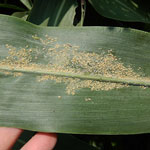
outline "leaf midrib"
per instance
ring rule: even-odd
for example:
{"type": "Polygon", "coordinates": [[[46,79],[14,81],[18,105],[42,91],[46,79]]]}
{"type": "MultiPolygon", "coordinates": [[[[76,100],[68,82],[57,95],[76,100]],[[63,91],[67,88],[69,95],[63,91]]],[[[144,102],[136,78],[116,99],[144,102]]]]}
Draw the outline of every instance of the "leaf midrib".
{"type": "Polygon", "coordinates": [[[30,69],[26,69],[26,70],[22,68],[13,68],[6,66],[1,66],[0,69],[2,71],[16,72],[32,74],[43,75],[49,75],[62,77],[75,78],[86,80],[91,80],[105,82],[116,83],[127,84],[125,85],[141,86],[150,87],[150,80],[145,79],[144,77],[142,78],[133,79],[131,78],[124,78],[112,77],[108,77],[100,75],[91,75],[91,74],[89,75],[73,73],[59,72],[49,71],[42,69],[34,69],[34,71],[30,69]]]}

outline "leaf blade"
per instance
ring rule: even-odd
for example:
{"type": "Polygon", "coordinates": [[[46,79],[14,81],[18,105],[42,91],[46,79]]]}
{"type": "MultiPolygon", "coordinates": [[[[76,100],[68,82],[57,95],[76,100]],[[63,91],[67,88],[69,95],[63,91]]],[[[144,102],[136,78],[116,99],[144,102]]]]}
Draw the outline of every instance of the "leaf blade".
{"type": "MultiPolygon", "coordinates": [[[[142,6],[137,4],[133,1],[131,0],[117,0],[113,1],[109,0],[89,0],[89,1],[93,7],[94,7],[97,12],[106,17],[113,19],[124,21],[137,22],[141,22],[148,23],[150,22],[149,13],[147,10],[143,9],[139,6],[142,6]]],[[[148,4],[145,4],[145,8],[146,6],[148,4]]]]}
{"type": "Polygon", "coordinates": [[[52,0],[38,1],[39,0],[35,1],[33,8],[30,15],[29,16],[28,21],[40,25],[38,24],[45,26],[73,26],[73,23],[75,15],[75,10],[77,6],[77,2],[74,0],[67,1],[65,0],[60,1],[58,0],[54,1],[52,0]]]}
{"type": "MultiPolygon", "coordinates": [[[[116,89],[108,91],[92,91],[89,89],[81,89],[74,95],[68,95],[65,90],[66,86],[65,84],[58,84],[54,81],[50,81],[36,82],[35,76],[26,74],[25,76],[16,77],[0,75],[0,126],[6,126],[17,127],[37,131],[71,133],[96,134],[123,134],[144,133],[148,133],[150,130],[149,126],[150,118],[149,100],[150,94],[149,89],[142,89],[138,87],[131,86],[127,88],[116,89]],[[93,99],[90,101],[85,101],[85,98],[89,98],[93,99]],[[61,95],[61,99],[57,97],[61,95]]],[[[98,27],[82,28],[47,28],[39,27],[23,21],[17,18],[1,15],[0,18],[0,54],[1,52],[0,58],[1,60],[8,55],[8,50],[3,46],[6,44],[10,44],[16,47],[24,47],[29,44],[32,47],[41,47],[41,43],[33,39],[32,35],[37,34],[43,37],[48,33],[53,37],[58,37],[60,43],[69,43],[72,45],[79,45],[81,50],[88,52],[99,52],[99,47],[105,49],[103,50],[113,49],[115,55],[119,57],[126,65],[132,65],[135,69],[141,66],[141,71],[145,73],[145,76],[149,76],[150,72],[148,63],[150,58],[149,45],[150,34],[145,32],[134,30],[118,28],[109,29],[109,28],[98,27]],[[82,43],[78,36],[82,37],[82,43]]]]}

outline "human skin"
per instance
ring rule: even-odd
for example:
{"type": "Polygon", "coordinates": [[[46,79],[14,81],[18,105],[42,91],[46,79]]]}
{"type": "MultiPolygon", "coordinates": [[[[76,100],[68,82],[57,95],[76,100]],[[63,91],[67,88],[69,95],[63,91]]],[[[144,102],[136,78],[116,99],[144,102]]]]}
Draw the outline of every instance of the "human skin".
{"type": "MultiPolygon", "coordinates": [[[[53,133],[45,133],[39,132],[35,134],[21,149],[22,150],[52,150],[54,147],[57,141],[57,135],[53,133]]],[[[16,141],[19,137],[23,131],[22,129],[13,128],[1,127],[0,128],[0,150],[11,150],[12,146],[14,145],[16,141]]]]}

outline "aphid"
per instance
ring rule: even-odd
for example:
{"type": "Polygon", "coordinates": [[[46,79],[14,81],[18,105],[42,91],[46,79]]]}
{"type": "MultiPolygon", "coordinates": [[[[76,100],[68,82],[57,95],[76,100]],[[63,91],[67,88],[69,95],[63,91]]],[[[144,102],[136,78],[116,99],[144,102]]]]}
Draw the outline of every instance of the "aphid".
{"type": "Polygon", "coordinates": [[[41,38],[36,35],[32,35],[32,38],[36,40],[41,40],[39,39],[41,38]]]}
{"type": "MultiPolygon", "coordinates": [[[[114,83],[104,82],[92,80],[92,76],[101,76],[105,77],[123,79],[128,78],[132,80],[136,78],[141,79],[140,75],[138,73],[134,72],[131,66],[124,66],[120,59],[113,55],[112,50],[108,50],[108,52],[103,52],[101,49],[101,53],[85,52],[75,49],[79,46],[73,46],[69,43],[65,44],[55,44],[54,42],[56,38],[45,36],[46,39],[39,38],[37,35],[33,35],[32,38],[39,41],[44,46],[40,48],[34,47],[36,48],[30,48],[27,46],[24,48],[17,49],[12,46],[7,44],[6,47],[10,49],[8,53],[9,55],[4,59],[0,61],[0,68],[9,67],[14,70],[18,69],[30,72],[42,72],[40,76],[37,77],[37,81],[40,82],[50,80],[55,81],[55,83],[64,83],[66,86],[66,93],[69,95],[75,95],[80,89],[84,89],[88,88],[92,91],[96,91],[105,90],[105,91],[127,87],[130,85],[118,83],[114,83]],[[91,78],[90,80],[86,79],[82,80],[79,76],[90,76],[91,78]],[[44,63],[42,65],[39,61],[43,59],[44,63]],[[58,76],[62,74],[63,76],[58,76]]],[[[18,73],[11,73],[15,77],[23,75],[24,74],[18,73]]],[[[85,101],[90,101],[92,98],[85,98],[85,101]]],[[[59,100],[62,96],[58,96],[59,100]]]]}
{"type": "Polygon", "coordinates": [[[59,96],[57,97],[60,99],[63,97],[59,96]]]}
{"type": "Polygon", "coordinates": [[[67,43],[66,46],[71,47],[73,46],[69,43],[67,43]]]}
{"type": "Polygon", "coordinates": [[[85,101],[91,101],[93,99],[89,98],[85,98],[85,101]]]}

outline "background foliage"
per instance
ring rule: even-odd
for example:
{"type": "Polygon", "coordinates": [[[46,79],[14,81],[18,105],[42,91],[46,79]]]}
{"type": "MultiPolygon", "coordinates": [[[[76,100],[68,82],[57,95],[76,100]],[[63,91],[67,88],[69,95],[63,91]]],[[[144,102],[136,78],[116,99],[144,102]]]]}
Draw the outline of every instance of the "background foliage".
{"type": "MultiPolygon", "coordinates": [[[[3,14],[12,15],[23,19],[38,25],[47,26],[104,26],[132,28],[150,32],[150,5],[148,0],[92,0],[86,1],[74,0],[61,0],[63,1],[57,0],[16,0],[18,1],[10,0],[1,0],[0,5],[0,13],[3,14]]],[[[57,150],[62,149],[79,149],[86,150],[90,149],[109,150],[125,150],[129,149],[144,150],[150,150],[150,134],[132,135],[120,135],[116,136],[96,135],[71,135],[59,134],[60,138],[56,147],[57,150]]],[[[25,131],[14,147],[14,149],[18,149],[22,145],[35,133],[33,132],[25,131]]]]}

